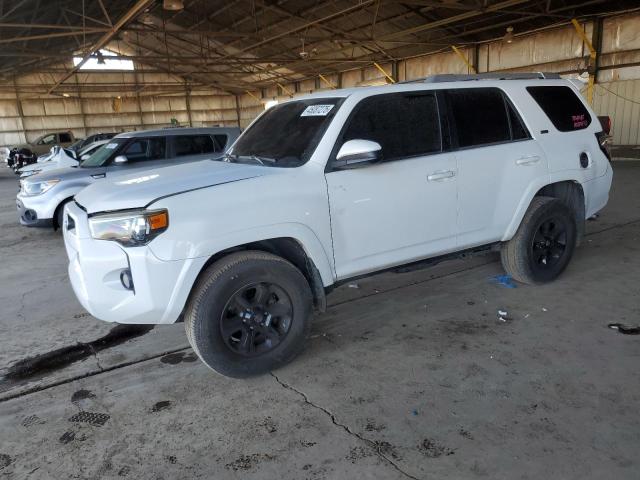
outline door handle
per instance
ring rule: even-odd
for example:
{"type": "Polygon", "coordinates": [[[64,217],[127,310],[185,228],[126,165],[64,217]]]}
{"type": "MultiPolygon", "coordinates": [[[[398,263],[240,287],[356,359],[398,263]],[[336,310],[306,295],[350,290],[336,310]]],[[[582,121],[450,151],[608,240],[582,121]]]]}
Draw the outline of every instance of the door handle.
{"type": "Polygon", "coordinates": [[[455,172],[450,170],[448,171],[438,171],[431,174],[427,177],[428,181],[438,181],[453,177],[455,176],[455,172]]]}
{"type": "Polygon", "coordinates": [[[102,173],[98,174],[92,174],[91,177],[95,179],[105,178],[106,176],[106,174],[105,173],[102,173]]]}
{"type": "Polygon", "coordinates": [[[519,165],[524,165],[522,166],[531,165],[537,163],[540,161],[540,156],[536,155],[529,155],[527,156],[523,156],[516,160],[516,164],[519,165]]]}

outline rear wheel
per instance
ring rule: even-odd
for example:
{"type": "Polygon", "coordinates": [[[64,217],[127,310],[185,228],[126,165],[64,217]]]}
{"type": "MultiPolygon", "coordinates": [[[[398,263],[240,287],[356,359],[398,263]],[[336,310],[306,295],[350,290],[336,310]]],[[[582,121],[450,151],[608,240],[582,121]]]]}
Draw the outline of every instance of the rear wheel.
{"type": "Polygon", "coordinates": [[[190,344],[203,362],[215,371],[227,376],[239,378],[265,373],[289,362],[303,349],[310,325],[312,295],[307,281],[298,269],[286,260],[268,253],[257,251],[236,252],[216,262],[204,271],[194,289],[185,314],[185,328],[190,344]]]}
{"type": "Polygon", "coordinates": [[[551,281],[558,277],[567,266],[572,256],[576,242],[576,225],[575,216],[571,210],[559,200],[551,197],[535,197],[528,209],[514,237],[503,245],[501,252],[502,264],[506,271],[519,281],[530,284],[537,284],[551,281]]]}

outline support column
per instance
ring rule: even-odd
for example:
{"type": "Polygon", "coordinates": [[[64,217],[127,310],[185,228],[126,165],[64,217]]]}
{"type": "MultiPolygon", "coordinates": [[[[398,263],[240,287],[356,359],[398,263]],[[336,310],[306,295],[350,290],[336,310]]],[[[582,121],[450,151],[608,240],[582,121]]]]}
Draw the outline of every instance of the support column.
{"type": "MultiPolygon", "coordinates": [[[[25,144],[28,140],[27,139],[26,129],[24,119],[24,114],[17,86],[15,75],[13,78],[14,91],[16,96],[16,105],[18,113],[20,120],[20,125],[23,135],[25,144]]],[[[22,143],[24,142],[19,142],[22,143]]]]}
{"type": "Polygon", "coordinates": [[[186,106],[188,118],[189,126],[193,127],[191,110],[190,105],[190,101],[191,89],[187,83],[185,83],[185,84],[186,106]]]}
{"type": "Polygon", "coordinates": [[[239,97],[236,93],[235,98],[236,112],[238,128],[241,128],[241,119],[240,110],[239,97]]]}
{"type": "Polygon", "coordinates": [[[86,121],[86,117],[84,109],[83,99],[81,93],[81,89],[80,84],[79,84],[77,75],[76,75],[74,76],[78,94],[78,98],[79,102],[83,128],[84,136],[85,137],[89,136],[88,135],[88,131],[86,121]]]}

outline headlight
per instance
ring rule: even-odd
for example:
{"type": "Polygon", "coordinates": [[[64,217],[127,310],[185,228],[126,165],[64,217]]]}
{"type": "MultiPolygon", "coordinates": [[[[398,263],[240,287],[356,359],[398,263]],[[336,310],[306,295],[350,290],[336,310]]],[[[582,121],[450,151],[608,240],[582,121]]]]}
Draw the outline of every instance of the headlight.
{"type": "Polygon", "coordinates": [[[92,238],[102,240],[108,240],[115,241],[126,246],[136,246],[145,245],[168,228],[168,211],[164,210],[136,210],[97,215],[89,218],[89,227],[92,238]]]}
{"type": "Polygon", "coordinates": [[[22,181],[22,190],[25,195],[30,196],[39,195],[44,193],[54,186],[56,184],[60,182],[59,178],[51,180],[36,182],[22,181]]]}
{"type": "Polygon", "coordinates": [[[43,170],[37,169],[39,170],[35,170],[23,171],[21,173],[21,177],[23,178],[28,177],[39,173],[43,170]]]}

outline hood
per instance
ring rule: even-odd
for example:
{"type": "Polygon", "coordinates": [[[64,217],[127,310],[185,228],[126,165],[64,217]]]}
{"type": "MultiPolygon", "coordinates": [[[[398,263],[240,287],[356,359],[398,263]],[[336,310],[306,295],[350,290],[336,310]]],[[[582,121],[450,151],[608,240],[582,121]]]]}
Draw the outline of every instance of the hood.
{"type": "Polygon", "coordinates": [[[84,189],[75,196],[76,201],[85,208],[88,213],[135,208],[142,208],[161,198],[203,188],[276,173],[282,169],[270,167],[232,163],[220,161],[205,160],[197,162],[188,163],[147,170],[140,170],[135,173],[97,182],[84,189]]]}
{"type": "Polygon", "coordinates": [[[55,155],[49,155],[46,159],[44,158],[35,163],[26,166],[19,170],[20,173],[24,173],[36,170],[51,170],[49,169],[68,167],[77,166],[80,162],[69,156],[62,149],[55,155]]]}
{"type": "Polygon", "coordinates": [[[105,168],[85,168],[71,167],[61,168],[57,165],[55,165],[56,168],[47,170],[29,177],[26,181],[37,182],[55,179],[58,179],[62,181],[66,181],[75,179],[88,177],[92,174],[97,174],[105,172],[105,168]]]}

